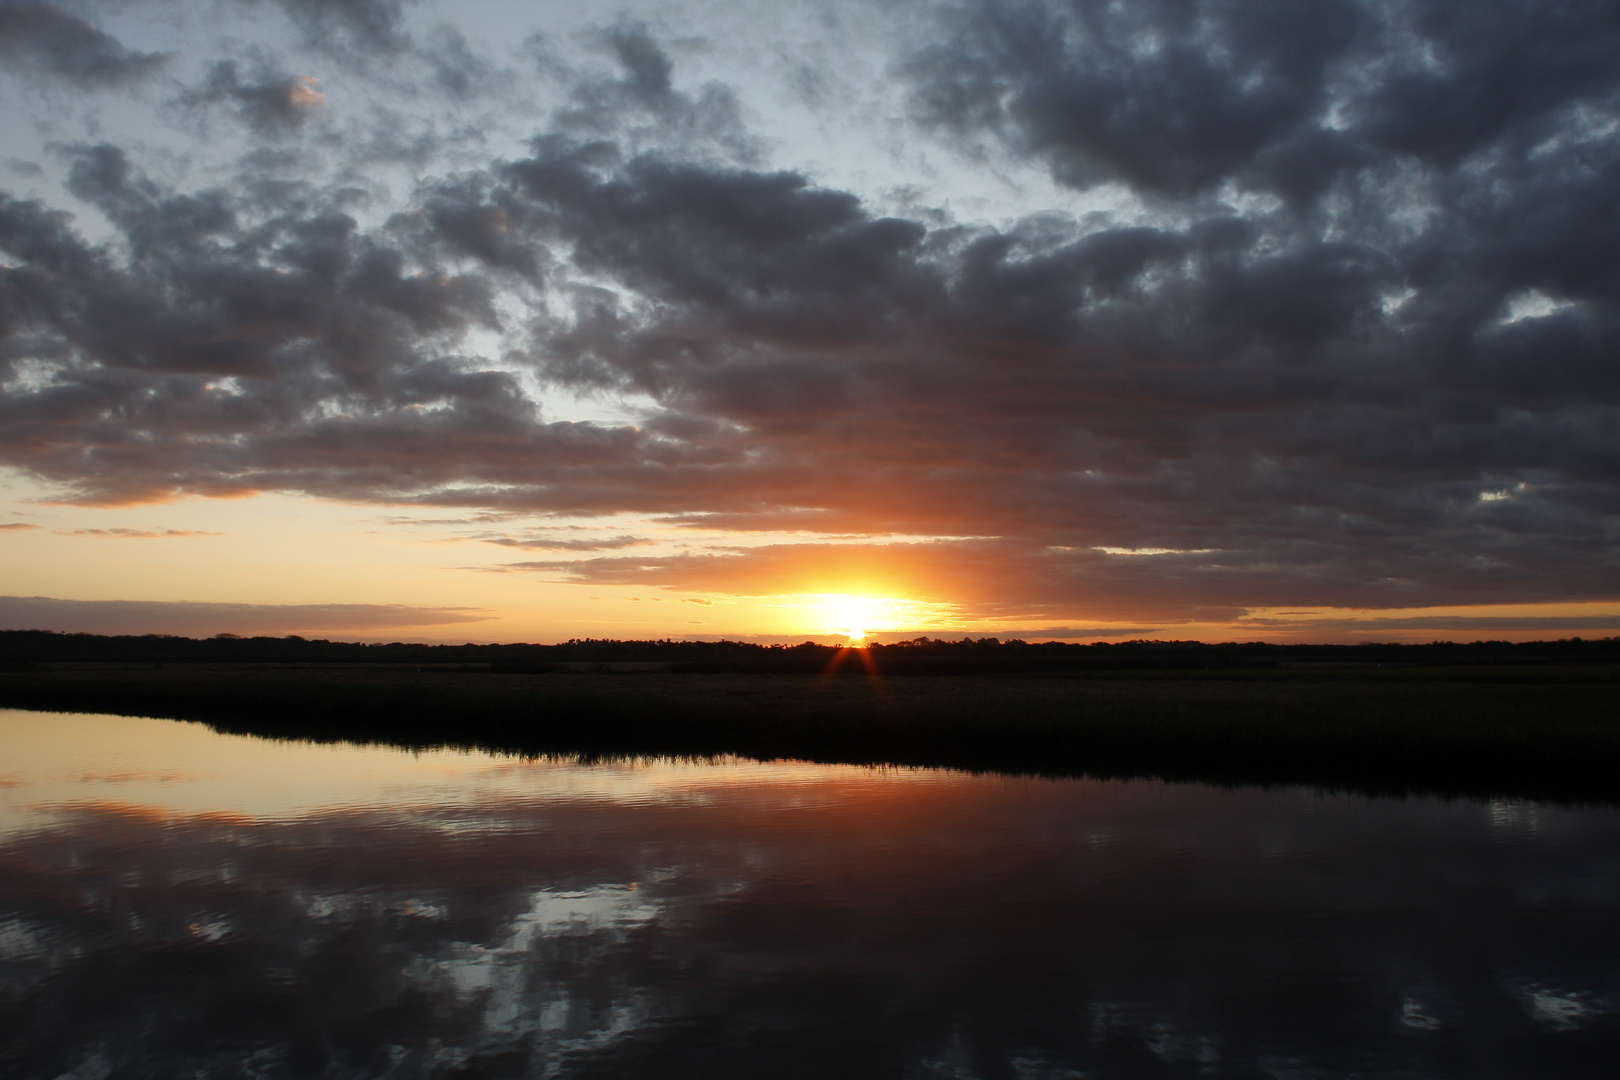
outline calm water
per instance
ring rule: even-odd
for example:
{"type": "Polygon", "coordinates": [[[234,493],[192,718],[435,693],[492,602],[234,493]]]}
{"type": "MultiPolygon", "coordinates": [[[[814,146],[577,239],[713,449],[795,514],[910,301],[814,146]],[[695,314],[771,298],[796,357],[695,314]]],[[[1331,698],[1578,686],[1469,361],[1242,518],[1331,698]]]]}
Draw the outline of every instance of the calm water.
{"type": "Polygon", "coordinates": [[[1090,781],[1040,781],[946,773],[738,762],[585,767],[457,754],[276,744],[165,721],[0,712],[0,1075],[7,1077],[765,1077],[1611,1077],[1620,1063],[1620,812],[1090,781]]]}

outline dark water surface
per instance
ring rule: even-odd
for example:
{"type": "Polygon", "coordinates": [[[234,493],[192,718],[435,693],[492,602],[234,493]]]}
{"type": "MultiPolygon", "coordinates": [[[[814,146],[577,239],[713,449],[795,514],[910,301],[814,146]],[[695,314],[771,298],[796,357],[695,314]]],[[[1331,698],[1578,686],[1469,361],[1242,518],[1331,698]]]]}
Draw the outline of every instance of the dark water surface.
{"type": "Polygon", "coordinates": [[[579,766],[455,753],[269,743],[166,721],[0,712],[0,1076],[9,1077],[791,1077],[1613,1077],[1620,1068],[1620,811],[1110,782],[1033,780],[940,772],[738,762],[579,766]]]}

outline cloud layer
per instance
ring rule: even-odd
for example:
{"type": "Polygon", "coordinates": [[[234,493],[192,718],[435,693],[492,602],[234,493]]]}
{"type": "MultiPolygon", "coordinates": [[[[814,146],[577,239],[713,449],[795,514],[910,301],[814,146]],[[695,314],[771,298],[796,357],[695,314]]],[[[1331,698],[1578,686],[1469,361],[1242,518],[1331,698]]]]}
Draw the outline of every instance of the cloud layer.
{"type": "Polygon", "coordinates": [[[163,66],[167,58],[161,54],[140,52],[126,48],[120,41],[82,19],[49,4],[25,1],[0,3],[0,56],[18,66],[85,89],[106,89],[139,81],[163,66]]]}
{"type": "MultiPolygon", "coordinates": [[[[63,198],[0,196],[0,458],[99,504],[277,489],[337,498],[582,514],[649,513],[707,529],[862,534],[866,546],[795,543],[638,557],[616,552],[534,566],[581,580],[753,593],[870,590],[951,600],[980,613],[1048,619],[1225,617],[1261,605],[1392,607],[1616,598],[1620,457],[1620,141],[1620,17],[1604,4],[1161,2],[991,4],[917,8],[909,35],[885,43],[887,81],[908,140],[967,168],[1019,169],[1103,210],[1041,208],[1004,222],[829,186],[805,170],[775,167],[736,87],[683,81],[667,39],[633,20],[605,27],[587,43],[529,41],[550,93],[522,150],[420,171],[408,200],[383,207],[355,186],[391,132],[342,126],[312,81],[264,58],[217,57],[176,109],[237,120],[257,138],[342,162],[329,181],[289,181],[263,146],[239,160],[243,183],[179,185],[116,139],[60,148],[63,198]],[[633,425],[554,419],[545,395],[563,391],[645,403],[633,425]]],[[[426,65],[419,116],[499,98],[502,67],[458,38],[413,34],[401,7],[287,2],[297,26],[359,56],[426,65]]],[[[45,5],[7,5],[3,40],[61,74],[39,32],[5,29],[71,18],[45,5]]],[[[109,37],[107,56],[137,56],[109,37]]]]}
{"type": "Polygon", "coordinates": [[[412,607],[401,605],[332,604],[280,605],[187,602],[67,600],[43,597],[0,596],[0,629],[35,629],[74,633],[127,634],[165,634],[200,637],[228,631],[242,636],[334,633],[343,634],[384,632],[404,628],[439,627],[484,621],[490,616],[473,609],[412,607]]]}

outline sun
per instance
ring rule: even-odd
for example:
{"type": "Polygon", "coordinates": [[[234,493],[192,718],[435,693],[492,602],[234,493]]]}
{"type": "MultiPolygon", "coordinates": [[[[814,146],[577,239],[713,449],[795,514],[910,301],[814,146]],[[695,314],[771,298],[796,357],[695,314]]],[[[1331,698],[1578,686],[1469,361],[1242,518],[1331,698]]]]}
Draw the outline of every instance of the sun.
{"type": "Polygon", "coordinates": [[[883,600],[869,597],[837,595],[828,597],[823,607],[830,632],[846,634],[851,642],[863,642],[870,631],[882,628],[892,621],[892,616],[883,600]]]}
{"type": "Polygon", "coordinates": [[[791,594],[783,596],[784,606],[796,609],[800,612],[794,623],[813,635],[839,635],[846,638],[849,644],[859,646],[867,643],[877,634],[891,634],[897,631],[908,632],[918,628],[950,628],[958,623],[960,616],[955,605],[935,600],[868,593],[828,593],[791,594]]]}

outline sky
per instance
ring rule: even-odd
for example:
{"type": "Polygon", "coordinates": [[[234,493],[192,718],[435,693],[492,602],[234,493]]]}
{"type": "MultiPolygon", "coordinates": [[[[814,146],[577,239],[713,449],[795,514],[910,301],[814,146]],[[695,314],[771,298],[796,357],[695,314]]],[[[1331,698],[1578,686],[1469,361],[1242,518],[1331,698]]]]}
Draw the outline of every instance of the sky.
{"type": "Polygon", "coordinates": [[[555,641],[578,637],[799,639],[981,635],[1069,640],[1417,641],[1611,636],[1620,625],[1620,9],[1611,3],[1388,0],[1085,0],[556,3],[509,0],[0,0],[0,627],[124,633],[291,633],[350,640],[555,641]]]}

